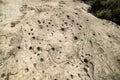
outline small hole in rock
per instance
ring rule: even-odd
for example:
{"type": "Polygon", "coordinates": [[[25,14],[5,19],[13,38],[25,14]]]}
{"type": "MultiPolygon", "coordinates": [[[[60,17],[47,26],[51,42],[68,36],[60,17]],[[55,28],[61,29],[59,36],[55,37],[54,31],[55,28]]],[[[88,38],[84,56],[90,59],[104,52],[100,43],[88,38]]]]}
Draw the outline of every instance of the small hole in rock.
{"type": "Polygon", "coordinates": [[[74,22],[74,20],[71,21],[74,22]]]}
{"type": "Polygon", "coordinates": [[[30,46],[29,49],[30,50],[34,49],[30,46]]]}
{"type": "Polygon", "coordinates": [[[78,15],[78,13],[74,13],[77,15],[78,15]]]}
{"type": "Polygon", "coordinates": [[[54,51],[55,51],[55,48],[54,47],[50,48],[54,51]]]}
{"type": "Polygon", "coordinates": [[[80,77],[80,74],[78,72],[78,77],[80,77]]]}
{"type": "Polygon", "coordinates": [[[13,22],[11,23],[11,27],[15,27],[16,24],[13,22]]]}
{"type": "Polygon", "coordinates": [[[67,16],[68,20],[70,17],[68,14],[67,16]]]}
{"type": "Polygon", "coordinates": [[[46,27],[49,27],[47,24],[46,27]]]}
{"type": "Polygon", "coordinates": [[[40,20],[36,21],[40,24],[41,24],[40,20]]]}
{"type": "Polygon", "coordinates": [[[40,29],[43,29],[43,26],[41,25],[39,25],[40,29]]]}
{"type": "Polygon", "coordinates": [[[31,34],[34,35],[34,33],[31,34]]]}
{"type": "Polygon", "coordinates": [[[65,31],[65,28],[61,28],[62,31],[65,31]]]}
{"type": "Polygon", "coordinates": [[[32,59],[32,57],[29,58],[32,59]]]}
{"type": "Polygon", "coordinates": [[[21,49],[21,47],[19,46],[16,48],[21,49]]]}
{"type": "Polygon", "coordinates": [[[83,62],[88,63],[88,60],[86,59],[83,60],[85,61],[83,62]]]}
{"type": "Polygon", "coordinates": [[[67,22],[63,22],[66,24],[67,26],[67,22]]]}
{"type": "Polygon", "coordinates": [[[78,40],[78,37],[76,36],[74,36],[74,40],[78,40]]]}
{"type": "Polygon", "coordinates": [[[18,60],[15,61],[18,62],[18,60]]]}
{"type": "Polygon", "coordinates": [[[30,30],[33,31],[33,29],[30,30]]]}
{"type": "Polygon", "coordinates": [[[32,39],[35,39],[35,36],[33,36],[32,39]]]}
{"type": "Polygon", "coordinates": [[[82,68],[86,71],[84,72],[88,72],[89,71],[85,68],[82,68]]]}
{"type": "Polygon", "coordinates": [[[82,27],[81,24],[80,27],[82,27]]]}
{"type": "Polygon", "coordinates": [[[27,34],[30,35],[30,33],[27,34]]]}
{"type": "Polygon", "coordinates": [[[25,71],[28,72],[30,70],[27,68],[25,68],[25,71]]]}
{"type": "Polygon", "coordinates": [[[50,24],[51,24],[51,22],[47,23],[50,24]]]}
{"type": "Polygon", "coordinates": [[[37,56],[41,55],[39,54],[38,52],[37,56]]]}
{"type": "Polygon", "coordinates": [[[35,63],[33,65],[35,68],[37,64],[35,63]]]}
{"type": "Polygon", "coordinates": [[[78,23],[75,25],[80,25],[78,23]]]}
{"type": "Polygon", "coordinates": [[[34,77],[33,80],[36,80],[34,77]]]}
{"type": "Polygon", "coordinates": [[[67,78],[66,80],[71,80],[67,78]]]}
{"type": "Polygon", "coordinates": [[[44,60],[45,59],[41,58],[40,61],[43,62],[44,60]]]}
{"type": "Polygon", "coordinates": [[[37,47],[37,50],[40,51],[42,49],[39,47],[37,47]]]}
{"type": "Polygon", "coordinates": [[[95,33],[92,34],[95,36],[95,33]]]}
{"type": "Polygon", "coordinates": [[[111,37],[111,35],[108,35],[108,37],[111,37]]]}
{"type": "Polygon", "coordinates": [[[5,77],[5,73],[2,73],[1,76],[1,78],[5,77]]]}
{"type": "Polygon", "coordinates": [[[73,80],[73,75],[72,74],[70,75],[73,80]]]}

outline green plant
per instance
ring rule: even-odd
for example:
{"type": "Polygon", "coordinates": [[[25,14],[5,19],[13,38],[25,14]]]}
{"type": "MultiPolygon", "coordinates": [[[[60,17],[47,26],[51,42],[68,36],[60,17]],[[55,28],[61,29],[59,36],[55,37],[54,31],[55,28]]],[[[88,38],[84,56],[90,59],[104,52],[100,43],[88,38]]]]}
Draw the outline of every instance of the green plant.
{"type": "Polygon", "coordinates": [[[101,18],[113,21],[114,22],[115,22],[120,25],[120,0],[92,0],[92,2],[90,12],[91,12],[96,16],[100,18],[101,18]]]}

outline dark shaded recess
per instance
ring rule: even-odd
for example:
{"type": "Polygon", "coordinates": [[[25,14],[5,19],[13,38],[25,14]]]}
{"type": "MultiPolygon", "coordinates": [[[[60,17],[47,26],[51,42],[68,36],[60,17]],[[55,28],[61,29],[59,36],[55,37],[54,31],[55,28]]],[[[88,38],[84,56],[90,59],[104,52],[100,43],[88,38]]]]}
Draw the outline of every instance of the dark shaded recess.
{"type": "Polygon", "coordinates": [[[33,36],[32,39],[35,39],[35,36],[33,36]]]}
{"type": "Polygon", "coordinates": [[[89,71],[85,68],[83,68],[85,72],[87,72],[89,71]]]}
{"type": "Polygon", "coordinates": [[[74,22],[74,20],[71,21],[74,22]]]}
{"type": "Polygon", "coordinates": [[[83,62],[88,63],[88,60],[86,59],[83,60],[85,61],[83,62]]]}
{"type": "Polygon", "coordinates": [[[108,37],[111,37],[111,35],[108,35],[108,37]]]}
{"type": "Polygon", "coordinates": [[[5,3],[1,0],[0,0],[0,3],[5,3]]]}
{"type": "Polygon", "coordinates": [[[30,33],[33,35],[34,35],[34,33],[30,33]]]}
{"type": "Polygon", "coordinates": [[[21,49],[21,47],[19,46],[16,48],[21,49]]]}
{"type": "Polygon", "coordinates": [[[79,25],[79,23],[76,23],[76,25],[79,25]]]}
{"type": "Polygon", "coordinates": [[[78,13],[74,13],[77,15],[78,15],[78,13]]]}
{"type": "Polygon", "coordinates": [[[71,16],[67,15],[67,18],[70,19],[70,17],[71,16]]]}
{"type": "Polygon", "coordinates": [[[47,31],[50,31],[48,28],[47,31]]]}
{"type": "Polygon", "coordinates": [[[37,47],[37,50],[40,51],[41,49],[41,47],[37,47]]]}
{"type": "Polygon", "coordinates": [[[29,58],[32,59],[32,57],[29,58]]]}
{"type": "Polygon", "coordinates": [[[62,40],[59,40],[59,42],[62,42],[62,40]]]}
{"type": "Polygon", "coordinates": [[[68,77],[66,80],[70,80],[68,77]]]}
{"type": "Polygon", "coordinates": [[[51,22],[48,22],[48,24],[51,24],[51,22]]]}
{"type": "Polygon", "coordinates": [[[5,77],[5,73],[2,73],[1,76],[1,78],[4,78],[5,77]]]}
{"type": "Polygon", "coordinates": [[[45,59],[41,58],[40,61],[43,62],[44,60],[45,59]]]}
{"type": "Polygon", "coordinates": [[[34,80],[36,80],[36,78],[31,79],[34,80]]]}
{"type": "Polygon", "coordinates": [[[17,24],[21,22],[19,21],[14,21],[16,22],[11,22],[11,27],[15,27],[16,25],[17,24]]]}
{"type": "Polygon", "coordinates": [[[41,21],[40,20],[36,21],[40,24],[41,24],[41,21]]]}
{"type": "Polygon", "coordinates": [[[93,33],[94,36],[97,34],[93,33]]]}
{"type": "Polygon", "coordinates": [[[30,70],[27,68],[25,68],[25,71],[28,72],[30,70]]]}
{"type": "Polygon", "coordinates": [[[42,22],[45,23],[45,21],[42,22]]]}
{"type": "Polygon", "coordinates": [[[80,79],[80,74],[78,72],[78,76],[80,79]]]}
{"type": "Polygon", "coordinates": [[[33,29],[30,30],[33,31],[33,29]]]}
{"type": "Polygon", "coordinates": [[[63,22],[66,24],[67,26],[67,22],[63,22]]]}
{"type": "Polygon", "coordinates": [[[32,73],[35,73],[33,70],[32,73]]]}
{"type": "Polygon", "coordinates": [[[9,80],[11,74],[9,73],[8,72],[5,78],[5,80],[9,80]]]}
{"type": "Polygon", "coordinates": [[[69,76],[73,79],[74,76],[72,74],[69,76]]]}
{"type": "Polygon", "coordinates": [[[49,27],[49,25],[46,25],[46,27],[49,27]]]}
{"type": "Polygon", "coordinates": [[[18,62],[18,60],[15,61],[18,62]]]}
{"type": "Polygon", "coordinates": [[[11,27],[15,27],[16,24],[13,22],[11,23],[11,27]]]}
{"type": "Polygon", "coordinates": [[[37,56],[41,55],[39,54],[38,52],[37,56]]]}
{"type": "Polygon", "coordinates": [[[87,0],[81,0],[84,1],[89,1],[87,0]]]}
{"type": "Polygon", "coordinates": [[[40,29],[43,29],[43,26],[41,25],[39,25],[40,29]]]}
{"type": "Polygon", "coordinates": [[[50,48],[53,50],[51,51],[55,51],[55,48],[54,47],[50,48]]]}
{"type": "Polygon", "coordinates": [[[82,27],[82,25],[79,26],[82,27]]]}
{"type": "Polygon", "coordinates": [[[117,60],[120,64],[120,58],[119,58],[117,60]]]}
{"type": "Polygon", "coordinates": [[[61,31],[65,31],[65,28],[61,28],[61,31]]]}
{"type": "Polygon", "coordinates": [[[78,37],[76,36],[74,36],[74,40],[78,40],[78,37]]]}
{"type": "Polygon", "coordinates": [[[34,49],[30,46],[29,49],[30,50],[34,49]]]}
{"type": "Polygon", "coordinates": [[[33,65],[35,68],[37,64],[35,63],[33,65]]]}
{"type": "Polygon", "coordinates": [[[29,36],[31,33],[28,33],[29,36]]]}
{"type": "Polygon", "coordinates": [[[83,41],[83,39],[80,40],[83,41]]]}

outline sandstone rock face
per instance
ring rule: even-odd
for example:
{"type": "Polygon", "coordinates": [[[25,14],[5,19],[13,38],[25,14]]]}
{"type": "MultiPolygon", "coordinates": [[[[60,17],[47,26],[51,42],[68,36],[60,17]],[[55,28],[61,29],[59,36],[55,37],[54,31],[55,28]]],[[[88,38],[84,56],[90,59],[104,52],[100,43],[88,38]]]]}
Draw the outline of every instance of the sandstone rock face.
{"type": "Polygon", "coordinates": [[[104,20],[99,19],[87,12],[88,5],[78,1],[66,0],[9,0],[0,0],[0,8],[1,12],[0,19],[0,80],[120,80],[120,30],[119,26],[111,22],[104,20]]]}

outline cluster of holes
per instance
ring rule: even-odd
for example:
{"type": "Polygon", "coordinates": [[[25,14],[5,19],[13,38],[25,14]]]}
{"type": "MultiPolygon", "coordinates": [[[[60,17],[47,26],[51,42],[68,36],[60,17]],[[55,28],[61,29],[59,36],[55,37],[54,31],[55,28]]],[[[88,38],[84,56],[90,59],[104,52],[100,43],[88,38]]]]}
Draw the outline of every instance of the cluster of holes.
{"type": "MultiPolygon", "coordinates": [[[[76,21],[66,12],[61,11],[61,13],[60,11],[57,15],[56,13],[56,16],[61,17],[59,16],[63,17],[62,14],[67,16],[65,17],[69,20],[71,20],[72,24],[70,24],[69,27],[71,25],[72,28],[72,26],[75,22],[77,27],[78,26],[79,26],[79,30],[81,30],[82,27],[83,26],[78,23],[77,24],[76,21]]],[[[67,22],[63,20],[64,23],[67,27],[68,23],[67,22]]],[[[78,13],[74,13],[77,15],[78,15],[78,13]]],[[[69,22],[69,21],[68,20],[68,22],[69,22]]]]}
{"type": "MultiPolygon", "coordinates": [[[[37,21],[39,25],[40,29],[43,29],[43,25],[45,24],[47,28],[48,27],[51,25],[53,26],[53,25],[49,20],[46,25],[46,21],[44,19],[43,21],[37,20],[37,21]]],[[[66,15],[67,19],[71,19],[70,15],[66,15]]],[[[74,40],[78,40],[78,37],[76,36],[73,37],[74,40]]],[[[75,78],[74,77],[74,75],[72,74],[70,74],[71,79],[75,78]]],[[[61,30],[61,31],[65,31],[67,29],[62,27],[61,30]]],[[[78,23],[76,23],[76,25],[82,28],[82,26],[78,23]]],[[[38,46],[37,49],[39,52],[41,49],[41,47],[38,46]]],[[[65,21],[64,23],[67,27],[68,24],[69,23],[65,21]]],[[[33,47],[31,46],[30,45],[29,50],[33,50],[33,47]]],[[[43,62],[44,60],[44,58],[40,58],[40,61],[43,62]]],[[[25,68],[25,71],[28,72],[29,70],[29,68],[25,68]]],[[[55,51],[55,48],[53,47],[50,49],[53,51],[55,51]]],[[[85,61],[83,62],[88,63],[88,60],[86,59],[83,60],[85,61]]],[[[34,35],[34,33],[27,33],[30,35],[34,35]]],[[[36,63],[32,64],[34,65],[35,68],[37,64],[36,63]]],[[[73,20],[71,20],[73,24],[74,22],[76,21],[72,19],[73,20]]],[[[18,49],[21,49],[20,45],[19,47],[18,45],[18,49]]],[[[35,36],[32,36],[33,39],[35,39],[35,36]]],[[[39,54],[38,52],[37,56],[41,55],[39,54]]],[[[68,77],[66,80],[70,80],[68,77]]],[[[79,78],[80,76],[80,74],[78,73],[79,78]]],[[[78,15],[78,13],[74,13],[77,15],[78,15]]],[[[33,29],[29,30],[32,31],[33,31],[33,29]]],[[[57,80],[59,79],[55,79],[53,80],[57,80]]],[[[32,59],[32,58],[33,57],[29,58],[32,59]]],[[[35,78],[32,79],[35,80],[35,78]]],[[[63,12],[63,14],[64,14],[64,13],[63,12]]],[[[63,24],[63,26],[64,26],[64,25],[63,24]]],[[[61,43],[61,40],[60,41],[61,43]]],[[[2,75],[1,74],[1,76],[2,76],[2,75]]]]}
{"type": "Polygon", "coordinates": [[[47,28],[47,31],[51,31],[49,30],[50,28],[48,27],[53,27],[54,26],[53,21],[54,20],[48,19],[44,19],[40,20],[37,20],[37,21],[39,25],[40,29],[47,28]]]}

